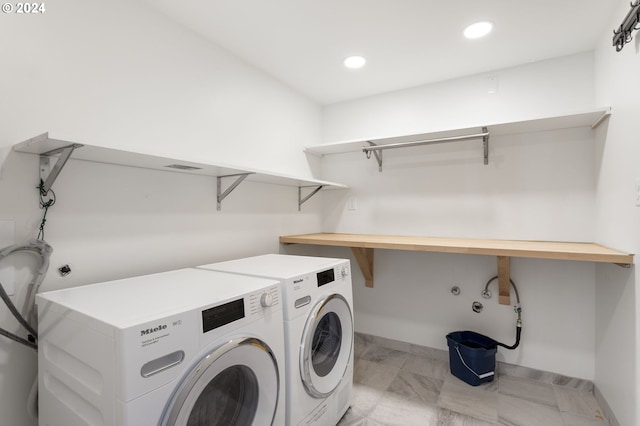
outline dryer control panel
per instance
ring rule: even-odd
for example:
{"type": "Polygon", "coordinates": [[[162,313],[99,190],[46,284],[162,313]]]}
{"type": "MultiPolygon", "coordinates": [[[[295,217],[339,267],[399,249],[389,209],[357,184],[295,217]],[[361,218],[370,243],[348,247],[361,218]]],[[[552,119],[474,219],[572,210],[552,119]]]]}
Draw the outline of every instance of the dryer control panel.
{"type": "Polygon", "coordinates": [[[336,271],[332,268],[327,270],[321,271],[316,273],[317,282],[317,286],[320,287],[327,284],[331,283],[335,281],[336,271]]]}
{"type": "Polygon", "coordinates": [[[316,273],[317,283],[317,287],[321,287],[327,284],[329,284],[337,280],[340,281],[347,279],[350,274],[348,264],[342,264],[329,269],[323,270],[316,273]]]}
{"type": "Polygon", "coordinates": [[[341,286],[348,283],[350,286],[350,278],[349,261],[343,261],[331,267],[318,270],[285,281],[285,296],[289,310],[285,310],[285,316],[296,316],[305,311],[301,308],[307,307],[317,295],[328,291],[332,291],[333,286],[341,286]]]}
{"type": "Polygon", "coordinates": [[[288,280],[286,290],[290,292],[308,291],[328,285],[333,284],[342,284],[345,280],[349,279],[350,272],[348,263],[344,263],[330,268],[320,270],[288,280]]]}

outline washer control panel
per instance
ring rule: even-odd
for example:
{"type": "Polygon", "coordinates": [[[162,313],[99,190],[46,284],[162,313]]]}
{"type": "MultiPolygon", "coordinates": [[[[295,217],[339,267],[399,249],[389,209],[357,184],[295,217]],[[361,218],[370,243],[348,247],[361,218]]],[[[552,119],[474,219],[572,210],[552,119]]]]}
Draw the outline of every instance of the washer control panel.
{"type": "Polygon", "coordinates": [[[209,308],[202,311],[202,323],[203,333],[213,330],[248,317],[251,321],[256,319],[252,317],[263,315],[265,310],[280,305],[280,292],[278,284],[268,288],[248,294],[243,297],[221,304],[209,308]]]}
{"type": "Polygon", "coordinates": [[[268,288],[248,295],[248,298],[250,315],[254,315],[261,314],[266,309],[272,308],[280,305],[280,290],[278,284],[268,288]]]}

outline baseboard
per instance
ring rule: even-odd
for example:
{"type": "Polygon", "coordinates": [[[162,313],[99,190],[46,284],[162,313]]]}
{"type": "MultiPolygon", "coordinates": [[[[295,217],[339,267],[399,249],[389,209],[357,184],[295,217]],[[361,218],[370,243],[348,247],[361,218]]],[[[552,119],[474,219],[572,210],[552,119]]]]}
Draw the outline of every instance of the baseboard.
{"type": "Polygon", "coordinates": [[[600,391],[597,386],[594,386],[594,390],[593,392],[596,399],[600,406],[607,421],[609,422],[610,426],[620,426],[620,424],[617,420],[613,411],[604,397],[600,391]]]}
{"type": "MultiPolygon", "coordinates": [[[[594,392],[593,381],[563,375],[545,371],[497,361],[496,366],[498,373],[511,376],[536,380],[541,382],[587,392],[594,392]]],[[[449,354],[447,350],[436,349],[382,337],[355,332],[355,336],[356,340],[362,343],[372,343],[378,346],[410,353],[419,354],[436,359],[449,360],[449,354]]]]}

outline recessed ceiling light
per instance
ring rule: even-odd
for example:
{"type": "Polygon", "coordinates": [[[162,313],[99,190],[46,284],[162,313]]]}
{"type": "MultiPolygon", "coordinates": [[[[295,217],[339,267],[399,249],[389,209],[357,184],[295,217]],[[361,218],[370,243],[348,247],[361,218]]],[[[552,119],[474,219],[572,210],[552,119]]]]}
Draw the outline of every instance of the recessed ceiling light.
{"type": "Polygon", "coordinates": [[[356,69],[360,68],[364,66],[366,62],[365,58],[361,56],[352,56],[350,57],[349,57],[344,60],[344,64],[347,68],[356,69]]]}
{"type": "Polygon", "coordinates": [[[474,39],[482,37],[490,33],[493,27],[493,23],[486,21],[480,21],[482,22],[477,22],[466,27],[464,31],[464,36],[469,39],[474,39]]]}

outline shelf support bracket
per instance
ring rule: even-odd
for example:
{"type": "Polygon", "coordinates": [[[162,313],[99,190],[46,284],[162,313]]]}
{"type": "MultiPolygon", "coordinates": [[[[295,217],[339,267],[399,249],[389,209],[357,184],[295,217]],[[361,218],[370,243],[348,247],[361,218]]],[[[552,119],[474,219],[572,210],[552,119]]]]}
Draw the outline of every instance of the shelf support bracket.
{"type": "Polygon", "coordinates": [[[499,297],[499,304],[510,305],[510,257],[506,256],[497,256],[498,275],[499,297]]]}
{"type": "Polygon", "coordinates": [[[324,185],[319,185],[319,186],[315,188],[312,192],[303,198],[302,195],[302,186],[298,186],[298,211],[301,211],[301,206],[312,197],[322,189],[324,185]]]}
{"type": "Polygon", "coordinates": [[[374,257],[374,248],[367,248],[351,247],[352,251],[360,268],[363,275],[365,279],[365,286],[369,288],[374,288],[374,275],[373,271],[374,257]]]}
{"type": "MultiPolygon", "coordinates": [[[[383,153],[381,150],[375,150],[373,151],[366,151],[367,158],[370,158],[371,154],[371,152],[373,152],[378,164],[378,171],[382,173],[383,153]]],[[[376,146],[378,145],[373,142],[369,141],[366,142],[371,146],[376,146]]]]}
{"type": "Polygon", "coordinates": [[[604,111],[601,115],[591,126],[592,129],[595,129],[600,126],[601,123],[611,115],[611,109],[604,111]]]}
{"type": "Polygon", "coordinates": [[[246,177],[253,173],[244,173],[240,174],[235,174],[231,175],[217,176],[217,210],[220,211],[221,209],[221,203],[246,177]],[[222,178],[236,178],[234,182],[223,192],[222,189],[222,178]]]}
{"type": "Polygon", "coordinates": [[[40,178],[43,183],[43,187],[42,189],[45,194],[49,191],[75,149],[84,146],[81,144],[73,144],[60,148],[40,154],[40,178]],[[51,168],[51,161],[53,156],[59,154],[60,154],[55,164],[51,168]]]}
{"type": "Polygon", "coordinates": [[[483,138],[484,161],[484,165],[488,165],[489,163],[489,133],[487,127],[482,127],[482,132],[486,135],[483,138]]]}

